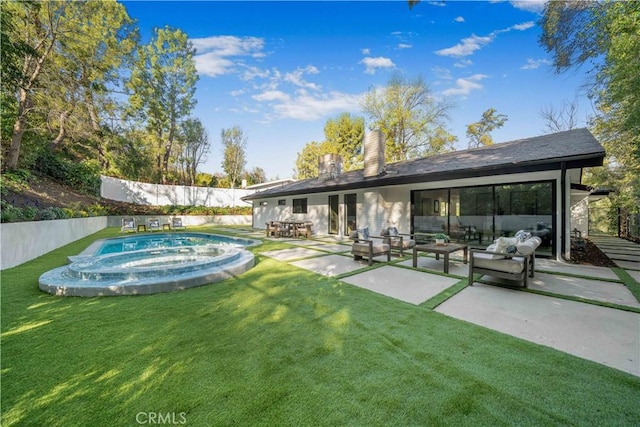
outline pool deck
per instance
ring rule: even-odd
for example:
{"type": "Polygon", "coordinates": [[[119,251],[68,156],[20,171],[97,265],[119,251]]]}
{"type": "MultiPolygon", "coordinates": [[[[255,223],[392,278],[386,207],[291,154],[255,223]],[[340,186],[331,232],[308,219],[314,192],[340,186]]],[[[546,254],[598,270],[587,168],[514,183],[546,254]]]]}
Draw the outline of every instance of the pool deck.
{"type": "MultiPolygon", "coordinates": [[[[541,259],[536,262],[536,274],[528,289],[514,287],[500,279],[484,276],[433,308],[436,312],[561,351],[635,375],[640,377],[640,303],[611,268],[571,264],[553,260],[541,259]]],[[[411,257],[394,258],[388,263],[385,257],[374,258],[374,267],[368,267],[366,261],[355,261],[350,254],[350,243],[333,239],[320,237],[312,240],[280,240],[291,244],[291,248],[264,252],[259,254],[323,275],[334,277],[347,284],[416,305],[424,304],[435,296],[466,279],[469,266],[462,263],[462,252],[452,254],[449,274],[443,274],[442,259],[438,261],[432,256],[419,256],[417,269],[411,268],[411,257]]],[[[595,241],[615,256],[614,261],[636,281],[640,281],[640,245],[620,239],[606,238],[595,241]]]]}

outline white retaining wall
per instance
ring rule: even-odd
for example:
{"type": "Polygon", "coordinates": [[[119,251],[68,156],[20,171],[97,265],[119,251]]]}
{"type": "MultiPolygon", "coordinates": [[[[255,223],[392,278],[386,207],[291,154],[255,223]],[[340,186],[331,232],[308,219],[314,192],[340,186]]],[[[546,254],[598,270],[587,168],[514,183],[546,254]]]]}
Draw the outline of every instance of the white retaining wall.
{"type": "Polygon", "coordinates": [[[238,189],[230,189],[154,184],[123,180],[111,177],[101,176],[101,196],[107,199],[135,204],[160,206],[171,205],[185,205],[214,207],[237,206],[250,206],[251,204],[241,200],[242,197],[253,194],[256,190],[238,189]]]}
{"type": "Polygon", "coordinates": [[[5,269],[16,266],[105,228],[107,224],[107,216],[95,217],[10,223],[0,223],[0,269],[5,269]]]}
{"type": "MultiPolygon", "coordinates": [[[[10,268],[31,260],[72,242],[97,232],[107,227],[121,227],[121,216],[102,217],[95,217],[9,223],[0,223],[0,270],[10,268]]],[[[251,226],[252,215],[223,215],[221,216],[181,216],[184,226],[215,225],[242,225],[251,226]]],[[[139,224],[146,224],[147,216],[135,216],[139,224]]],[[[160,219],[161,223],[169,223],[169,216],[153,216],[160,219]]]]}

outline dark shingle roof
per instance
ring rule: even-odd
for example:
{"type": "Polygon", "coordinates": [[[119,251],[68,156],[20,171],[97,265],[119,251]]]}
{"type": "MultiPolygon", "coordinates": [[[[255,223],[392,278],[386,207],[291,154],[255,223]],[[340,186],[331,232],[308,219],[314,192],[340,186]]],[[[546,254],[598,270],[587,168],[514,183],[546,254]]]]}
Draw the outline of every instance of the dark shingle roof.
{"type": "Polygon", "coordinates": [[[387,164],[384,174],[365,178],[362,170],[347,172],[334,179],[320,180],[316,178],[298,181],[290,184],[245,196],[243,200],[252,200],[271,197],[325,192],[403,184],[504,174],[560,169],[565,162],[567,168],[576,168],[601,165],[605,155],[605,150],[587,129],[577,129],[568,131],[507,142],[484,147],[441,154],[423,158],[387,164]]]}

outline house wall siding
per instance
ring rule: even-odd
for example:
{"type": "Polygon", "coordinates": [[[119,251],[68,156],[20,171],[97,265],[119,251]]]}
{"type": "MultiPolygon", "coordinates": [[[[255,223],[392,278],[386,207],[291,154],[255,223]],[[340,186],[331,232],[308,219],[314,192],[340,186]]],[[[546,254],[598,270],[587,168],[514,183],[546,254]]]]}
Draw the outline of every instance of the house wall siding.
{"type": "MultiPolygon", "coordinates": [[[[432,181],[394,186],[369,188],[361,190],[308,194],[308,212],[304,219],[314,221],[314,235],[328,235],[328,195],[338,194],[340,202],[340,235],[344,232],[343,211],[344,194],[357,194],[358,212],[358,228],[369,227],[372,233],[379,233],[382,227],[387,225],[396,226],[402,234],[410,232],[411,216],[411,191],[489,185],[545,181],[554,181],[556,197],[556,211],[554,215],[556,223],[554,239],[562,244],[558,246],[558,250],[567,254],[570,248],[570,240],[562,241],[562,195],[566,194],[565,236],[569,236],[571,228],[571,215],[570,184],[580,179],[581,173],[579,169],[567,170],[566,192],[562,192],[561,170],[556,170],[515,174],[497,175],[486,177],[457,179],[444,181],[432,181]]],[[[277,207],[277,198],[254,200],[254,223],[257,228],[264,228],[267,221],[285,219],[292,216],[283,211],[269,209],[273,206],[277,207]],[[267,201],[267,207],[259,206],[262,201],[267,201]]],[[[287,204],[291,205],[291,199],[305,196],[286,196],[287,204]]]]}

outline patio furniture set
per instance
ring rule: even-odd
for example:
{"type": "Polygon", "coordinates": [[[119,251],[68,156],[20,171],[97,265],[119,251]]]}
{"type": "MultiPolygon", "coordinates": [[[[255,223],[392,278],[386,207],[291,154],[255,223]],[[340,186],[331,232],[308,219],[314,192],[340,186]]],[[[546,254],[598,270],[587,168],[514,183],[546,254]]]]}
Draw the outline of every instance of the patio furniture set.
{"type": "Polygon", "coordinates": [[[309,221],[304,221],[290,219],[288,220],[266,222],[266,236],[279,238],[283,237],[287,237],[302,238],[300,237],[310,238],[313,233],[312,229],[313,223],[309,221]]]}
{"type": "Polygon", "coordinates": [[[123,217],[122,220],[121,232],[125,233],[134,232],[146,232],[180,230],[184,230],[187,228],[183,225],[182,218],[178,217],[171,218],[168,223],[161,223],[158,218],[148,218],[145,223],[139,224],[135,217],[123,217]]]}
{"type": "Polygon", "coordinates": [[[374,257],[387,256],[387,261],[391,261],[391,252],[395,250],[400,256],[404,256],[404,250],[412,249],[412,266],[417,269],[418,252],[434,253],[436,260],[440,260],[440,255],[444,255],[444,273],[449,273],[449,257],[452,252],[463,251],[463,263],[469,265],[468,273],[469,283],[473,285],[473,274],[477,273],[520,282],[526,288],[528,284],[528,278],[534,278],[535,256],[535,251],[542,242],[541,238],[523,230],[518,231],[514,237],[500,237],[491,245],[484,250],[470,249],[467,244],[440,243],[430,242],[422,244],[416,244],[415,235],[402,235],[393,227],[386,228],[377,236],[370,235],[367,229],[352,231],[349,238],[353,240],[351,252],[355,260],[368,259],[368,265],[372,265],[374,257]]]}

